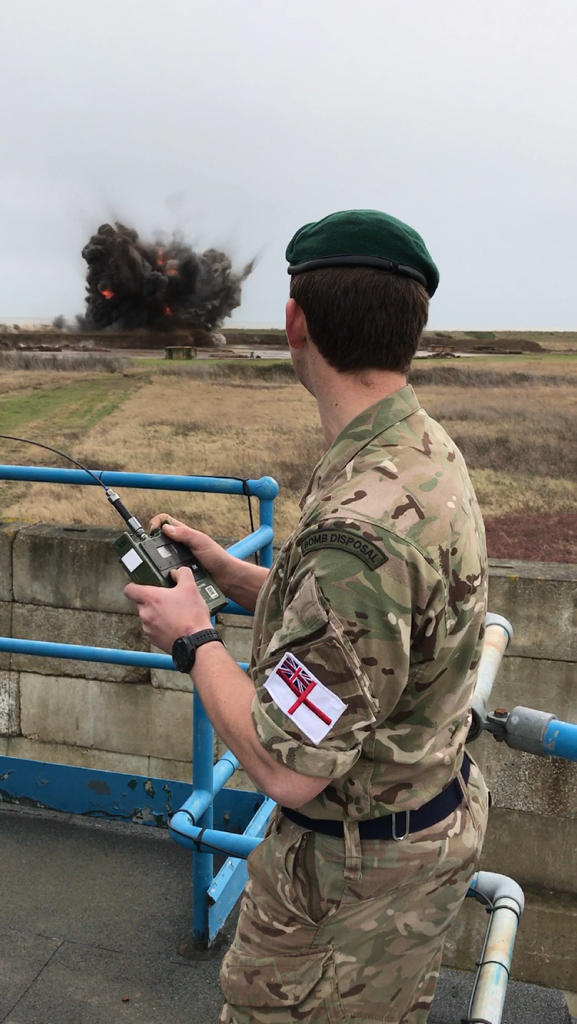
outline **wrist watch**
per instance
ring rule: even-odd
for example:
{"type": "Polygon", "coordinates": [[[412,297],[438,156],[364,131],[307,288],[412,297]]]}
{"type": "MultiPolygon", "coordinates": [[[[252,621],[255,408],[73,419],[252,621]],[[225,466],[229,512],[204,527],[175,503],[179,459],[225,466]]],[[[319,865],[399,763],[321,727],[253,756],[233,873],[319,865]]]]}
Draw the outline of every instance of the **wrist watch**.
{"type": "Polygon", "coordinates": [[[172,659],[176,669],[183,673],[189,673],[193,667],[195,661],[196,651],[200,646],[213,641],[218,641],[224,645],[224,642],[218,632],[214,628],[209,628],[176,639],[172,648],[172,659]]]}

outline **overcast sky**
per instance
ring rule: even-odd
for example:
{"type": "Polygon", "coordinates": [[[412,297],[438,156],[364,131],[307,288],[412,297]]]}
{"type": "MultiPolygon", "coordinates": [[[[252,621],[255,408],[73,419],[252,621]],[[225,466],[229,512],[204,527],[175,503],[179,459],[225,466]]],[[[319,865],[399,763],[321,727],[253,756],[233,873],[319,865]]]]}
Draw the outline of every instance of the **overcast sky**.
{"type": "Polygon", "coordinates": [[[0,319],[46,317],[83,311],[85,266],[79,252],[99,223],[116,217],[145,235],[180,228],[197,247],[223,246],[239,265],[256,252],[261,256],[234,317],[235,322],[282,325],[288,282],[284,250],[296,228],[340,208],[379,208],[405,220],[420,231],[440,269],[441,282],[431,307],[430,327],[577,329],[577,2],[571,0],[209,0],[0,0],[0,319]]]}

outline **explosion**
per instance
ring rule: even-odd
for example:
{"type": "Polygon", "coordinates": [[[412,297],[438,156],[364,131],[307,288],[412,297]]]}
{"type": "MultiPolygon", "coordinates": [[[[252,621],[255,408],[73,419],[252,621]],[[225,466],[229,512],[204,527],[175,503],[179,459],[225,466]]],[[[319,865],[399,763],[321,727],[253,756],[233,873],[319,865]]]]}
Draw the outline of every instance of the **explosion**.
{"type": "Polygon", "coordinates": [[[241,271],[234,271],[229,256],[213,248],[197,254],[178,233],[167,243],[149,243],[142,241],[136,231],[117,223],[101,225],[81,252],[88,266],[85,326],[91,330],[131,330],[141,327],[164,330],[174,327],[201,327],[209,331],[218,326],[240,305],[242,284],[253,269],[254,261],[249,262],[241,271]]]}

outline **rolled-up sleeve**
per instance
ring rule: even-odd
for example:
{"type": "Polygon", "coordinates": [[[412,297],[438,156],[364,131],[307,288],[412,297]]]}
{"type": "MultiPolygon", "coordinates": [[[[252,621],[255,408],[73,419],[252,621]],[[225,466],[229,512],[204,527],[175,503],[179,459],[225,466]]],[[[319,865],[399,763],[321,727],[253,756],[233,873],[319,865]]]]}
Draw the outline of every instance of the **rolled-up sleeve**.
{"type": "MultiPolygon", "coordinates": [[[[374,724],[377,706],[371,694],[369,680],[338,620],[323,601],[313,573],[308,573],[285,611],[282,626],[273,637],[262,659],[251,669],[256,691],[252,706],[253,722],[258,736],[265,749],[281,763],[302,774],[330,778],[345,774],[359,758],[365,736],[374,724]],[[317,743],[300,728],[297,721],[275,701],[265,684],[287,654],[341,701],[344,707],[321,740],[317,743]]],[[[311,700],[314,715],[315,703],[311,700]]]]}

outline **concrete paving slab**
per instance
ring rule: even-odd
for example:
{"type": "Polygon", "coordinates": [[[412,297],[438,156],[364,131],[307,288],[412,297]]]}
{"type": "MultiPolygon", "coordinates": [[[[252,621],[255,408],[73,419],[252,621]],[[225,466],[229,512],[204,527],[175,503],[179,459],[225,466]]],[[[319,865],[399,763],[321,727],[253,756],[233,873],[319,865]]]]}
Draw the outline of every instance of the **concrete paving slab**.
{"type": "Polygon", "coordinates": [[[21,934],[16,930],[0,925],[0,1020],[4,1010],[17,1004],[20,999],[31,986],[46,966],[52,956],[60,946],[62,940],[52,937],[30,934],[21,934]]]}
{"type": "Polygon", "coordinates": [[[129,1024],[166,1024],[174,1022],[193,1024],[216,1024],[220,1003],[218,992],[218,962],[180,963],[150,953],[142,955],[116,952],[78,943],[63,942],[41,975],[16,1004],[6,1018],[0,1017],[7,1024],[129,1024]]]}
{"type": "Polygon", "coordinates": [[[1,919],[15,929],[64,938],[120,951],[139,952],[177,948],[178,941],[190,928],[192,896],[191,864],[193,854],[174,843],[165,830],[42,811],[26,811],[5,806],[1,811],[0,852],[3,875],[21,883],[2,887],[1,919]]]}

